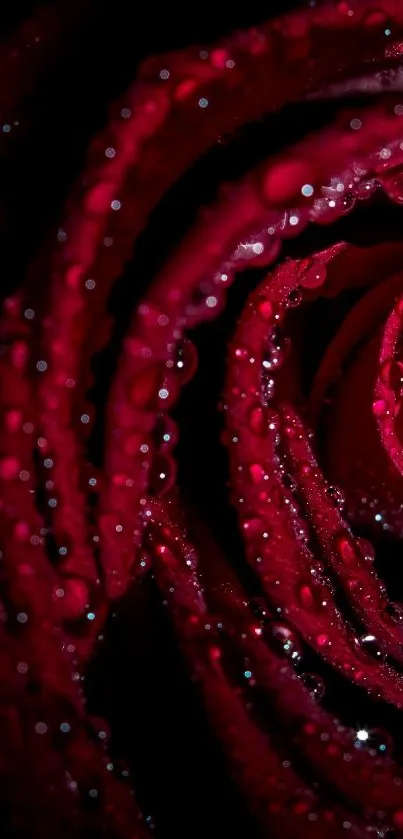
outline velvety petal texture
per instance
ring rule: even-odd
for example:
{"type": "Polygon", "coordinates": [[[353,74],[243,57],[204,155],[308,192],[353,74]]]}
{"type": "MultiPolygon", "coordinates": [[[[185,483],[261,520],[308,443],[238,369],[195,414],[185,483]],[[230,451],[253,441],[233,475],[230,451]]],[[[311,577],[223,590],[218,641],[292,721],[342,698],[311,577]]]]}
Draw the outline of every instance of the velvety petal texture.
{"type": "MultiPolygon", "coordinates": [[[[93,130],[78,134],[77,162],[70,173],[49,163],[41,199],[28,198],[43,176],[25,162],[42,118],[49,120],[53,100],[46,85],[65,54],[71,63],[84,32],[95,31],[102,3],[59,1],[39,9],[0,45],[4,247],[15,253],[25,211],[18,208],[17,171],[26,173],[26,202],[39,201],[31,239],[2,298],[0,336],[0,835],[8,839],[144,839],[148,836],[232,836],[241,825],[242,835],[264,839],[377,839],[403,836],[403,591],[400,568],[403,527],[403,97],[402,92],[403,6],[400,0],[316,0],[205,45],[189,46],[144,59],[132,82],[94,84],[103,103],[93,130]]],[[[65,107],[51,145],[72,143],[71,115],[65,107]]]]}

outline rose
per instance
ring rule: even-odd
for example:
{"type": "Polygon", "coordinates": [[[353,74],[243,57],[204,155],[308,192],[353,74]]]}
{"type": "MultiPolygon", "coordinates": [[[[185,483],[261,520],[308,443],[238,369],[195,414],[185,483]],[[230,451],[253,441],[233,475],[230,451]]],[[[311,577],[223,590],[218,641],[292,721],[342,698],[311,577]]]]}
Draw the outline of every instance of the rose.
{"type": "Polygon", "coordinates": [[[323,663],[343,680],[336,700],[351,682],[353,701],[367,693],[401,711],[401,644],[400,607],[390,604],[371,563],[372,545],[354,534],[351,518],[397,531],[400,476],[399,409],[399,265],[402,245],[368,240],[359,246],[337,236],[339,217],[350,217],[355,205],[384,193],[395,203],[401,202],[402,108],[397,90],[402,17],[398,3],[316,5],[234,37],[209,50],[192,49],[145,62],[137,83],[113,110],[108,127],[90,148],[85,180],[73,191],[54,246],[47,245],[32,267],[23,292],[6,299],[2,327],[5,348],[1,364],[3,410],[1,535],[4,553],[3,681],[6,688],[4,777],[11,795],[10,830],[20,830],[19,796],[26,787],[22,751],[33,761],[39,751],[43,772],[35,781],[30,768],[23,829],[37,835],[105,828],[108,835],[124,836],[143,831],[129,793],[112,775],[89,730],[77,682],[113,601],[123,596],[134,578],[130,597],[135,598],[140,576],[152,569],[177,631],[178,643],[199,686],[208,717],[236,783],[264,835],[382,835],[402,828],[401,771],[387,733],[363,722],[358,730],[338,723],[319,701],[326,686],[320,674],[323,663]],[[289,143],[223,188],[157,272],[135,310],[123,343],[105,414],[104,459],[99,475],[86,460],[95,405],[84,401],[90,382],[91,360],[108,339],[107,298],[154,206],[190,163],[218,139],[222,144],[238,124],[256,121],[297,99],[305,103],[350,94],[363,88],[387,95],[339,109],[326,126],[289,143]],[[259,600],[252,600],[193,512],[187,519],[198,553],[179,516],[173,453],[179,430],[168,414],[196,367],[196,352],[187,331],[223,311],[227,289],[241,269],[261,266],[268,272],[245,306],[230,349],[224,411],[231,476],[231,492],[259,600]],[[317,300],[340,301],[344,291],[371,287],[318,364],[313,385],[303,388],[308,340],[301,312],[319,312],[317,300]],[[312,224],[336,230],[329,246],[310,250],[308,256],[282,259],[281,248],[312,224]],[[368,484],[365,469],[356,482],[354,457],[366,466],[377,445],[380,465],[368,484]],[[327,420],[319,409],[343,362],[345,368],[327,420]],[[350,420],[352,390],[357,392],[364,418],[358,425],[350,420]],[[370,520],[359,513],[363,489],[373,501],[370,520]],[[346,494],[350,521],[342,516],[342,490],[328,482],[334,475],[346,494]],[[37,301],[45,274],[47,279],[43,315],[37,301]],[[377,437],[367,450],[362,421],[377,437]],[[318,460],[319,431],[326,442],[318,460]],[[358,342],[360,355],[346,364],[358,342]],[[51,741],[56,731],[70,736],[51,741]],[[92,805],[90,812],[76,792],[92,805]]]}

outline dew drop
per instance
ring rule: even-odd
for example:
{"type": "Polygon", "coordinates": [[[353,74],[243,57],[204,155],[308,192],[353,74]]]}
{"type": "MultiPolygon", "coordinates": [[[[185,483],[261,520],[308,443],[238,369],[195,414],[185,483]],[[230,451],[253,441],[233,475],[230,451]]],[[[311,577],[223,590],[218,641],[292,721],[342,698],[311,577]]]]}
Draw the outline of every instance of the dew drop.
{"type": "Polygon", "coordinates": [[[380,185],[380,182],[376,179],[371,179],[369,180],[361,181],[356,188],[356,195],[357,199],[361,200],[365,200],[371,198],[380,185]]]}
{"type": "Polygon", "coordinates": [[[274,642],[274,646],[284,655],[290,658],[295,665],[300,662],[302,658],[302,651],[295,633],[287,625],[276,622],[269,627],[269,634],[272,638],[274,642]]]}
{"type": "Polygon", "coordinates": [[[176,423],[174,421],[168,414],[160,414],[157,418],[155,427],[153,433],[153,439],[156,447],[162,452],[169,452],[176,444],[178,435],[176,423]]]}
{"type": "Polygon", "coordinates": [[[130,434],[125,438],[124,444],[124,448],[125,452],[128,457],[134,457],[139,454],[143,442],[144,436],[141,432],[134,432],[130,434]]]}
{"type": "Polygon", "coordinates": [[[359,643],[362,649],[366,652],[373,656],[374,658],[381,659],[384,657],[379,647],[377,640],[375,636],[371,634],[365,634],[359,638],[359,643]]]}
{"type": "Polygon", "coordinates": [[[176,344],[174,363],[174,368],[182,385],[187,382],[193,377],[197,367],[197,351],[192,341],[184,339],[176,344]]]}
{"type": "Polygon", "coordinates": [[[241,523],[242,530],[245,536],[252,537],[256,538],[262,536],[263,532],[265,532],[265,528],[264,524],[261,519],[256,517],[257,518],[252,518],[246,519],[241,523]]]}
{"type": "Polygon", "coordinates": [[[254,484],[260,484],[265,478],[266,473],[262,466],[258,463],[254,463],[249,466],[249,472],[251,479],[254,484]]]}
{"type": "MultiPolygon", "coordinates": [[[[270,371],[263,366],[261,377],[261,386],[262,398],[264,402],[265,406],[267,406],[274,396],[275,386],[275,382],[271,375],[270,371]]],[[[275,357],[277,361],[278,361],[278,357],[275,357]]],[[[263,365],[265,363],[263,360],[263,365]]]]}
{"type": "Polygon", "coordinates": [[[36,733],[41,734],[41,735],[46,733],[48,729],[48,728],[47,724],[41,721],[40,721],[35,724],[35,729],[36,733]]]}
{"type": "Polygon", "coordinates": [[[310,537],[310,533],[308,525],[304,521],[300,521],[297,525],[294,532],[296,537],[299,541],[305,545],[309,543],[310,537]]]}
{"type": "Polygon", "coordinates": [[[250,606],[253,613],[258,620],[262,624],[266,622],[270,619],[270,615],[266,604],[263,598],[255,597],[250,600],[250,606]]]}
{"type": "Polygon", "coordinates": [[[357,546],[361,553],[365,561],[373,563],[375,559],[375,551],[373,545],[367,540],[361,537],[357,537],[356,542],[357,546]]]}
{"type": "Polygon", "coordinates": [[[325,265],[321,263],[314,263],[302,276],[300,280],[302,286],[313,289],[321,286],[325,281],[327,277],[327,269],[325,265]]]}
{"type": "Polygon", "coordinates": [[[395,171],[389,172],[381,176],[380,180],[384,191],[392,202],[399,204],[403,204],[403,170],[395,171]]]}
{"type": "Polygon", "coordinates": [[[387,605],[385,611],[388,618],[395,624],[399,624],[403,623],[403,605],[400,603],[391,601],[387,605]]]}
{"type": "Polygon", "coordinates": [[[277,349],[276,347],[269,347],[264,353],[262,359],[262,364],[264,373],[267,377],[268,372],[272,372],[280,366],[282,359],[281,353],[277,349]]]}
{"type": "Polygon", "coordinates": [[[386,826],[383,826],[375,828],[374,839],[397,839],[395,830],[393,828],[386,826]]]}
{"type": "Polygon", "coordinates": [[[287,299],[287,307],[298,307],[301,303],[303,298],[300,289],[296,288],[289,292],[287,299]]]}
{"type": "Polygon", "coordinates": [[[302,675],[302,680],[312,697],[319,700],[324,696],[325,692],[325,685],[323,679],[318,675],[314,673],[306,673],[302,675]]]}
{"type": "Polygon", "coordinates": [[[213,286],[208,288],[206,284],[192,290],[191,296],[185,311],[187,319],[187,326],[192,326],[198,323],[202,320],[216,316],[220,310],[224,302],[225,298],[222,289],[213,286]]]}
{"type": "Polygon", "coordinates": [[[385,415],[387,410],[386,402],[382,399],[378,399],[373,402],[372,406],[373,412],[376,417],[380,417],[385,415]]]}
{"type": "Polygon", "coordinates": [[[296,480],[293,475],[289,473],[285,473],[283,476],[283,482],[284,486],[292,492],[296,492],[298,488],[298,485],[296,480]]]}
{"type": "Polygon", "coordinates": [[[139,562],[140,574],[144,574],[150,569],[152,562],[150,554],[145,550],[143,550],[140,555],[139,562]]]}
{"type": "Polygon", "coordinates": [[[114,538],[120,532],[116,529],[119,525],[119,520],[116,514],[110,513],[104,513],[99,518],[99,526],[101,533],[105,534],[105,538],[114,538]]]}
{"type": "Polygon", "coordinates": [[[345,496],[341,489],[335,486],[329,486],[326,491],[326,495],[331,499],[340,510],[344,509],[345,501],[345,496]]]}
{"type": "Polygon", "coordinates": [[[241,346],[235,348],[234,353],[235,357],[237,360],[248,361],[251,355],[250,351],[245,347],[241,346]]]}
{"type": "Polygon", "coordinates": [[[369,729],[369,734],[368,745],[371,751],[375,751],[377,755],[390,756],[393,751],[393,739],[389,733],[381,728],[369,729]]]}
{"type": "Polygon", "coordinates": [[[316,640],[319,647],[323,648],[329,646],[331,642],[330,641],[329,636],[325,633],[321,633],[316,636],[316,640]]]}
{"type": "Polygon", "coordinates": [[[342,213],[348,213],[354,208],[356,201],[354,194],[350,190],[343,195],[341,202],[342,213]]]}
{"type": "Polygon", "coordinates": [[[400,362],[393,359],[387,361],[383,364],[380,372],[380,376],[383,382],[395,392],[400,394],[403,384],[403,364],[400,362]]]}
{"type": "Polygon", "coordinates": [[[150,490],[153,495],[162,495],[168,492],[171,488],[175,480],[176,474],[176,469],[174,460],[168,455],[161,454],[154,457],[150,472],[150,490]]]}

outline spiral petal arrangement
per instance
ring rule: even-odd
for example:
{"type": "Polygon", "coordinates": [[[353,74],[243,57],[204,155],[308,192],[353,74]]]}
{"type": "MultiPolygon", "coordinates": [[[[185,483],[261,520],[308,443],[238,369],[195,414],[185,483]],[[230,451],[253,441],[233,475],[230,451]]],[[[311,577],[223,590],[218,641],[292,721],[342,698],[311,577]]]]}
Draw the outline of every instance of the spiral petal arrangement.
{"type": "MultiPolygon", "coordinates": [[[[403,449],[402,422],[402,241],[389,235],[354,243],[342,227],[368,206],[380,214],[403,203],[403,113],[400,60],[403,49],[403,7],[399,0],[334,2],[311,3],[204,49],[196,46],[145,60],[133,84],[112,108],[106,126],[90,144],[84,171],[68,194],[60,222],[39,242],[26,274],[2,303],[0,368],[0,645],[0,794],[5,837],[146,837],[154,826],[135,805],[134,791],[108,754],[107,727],[90,714],[83,682],[109,617],[125,598],[136,608],[136,595],[147,578],[153,578],[173,627],[177,645],[233,783],[261,837],[397,837],[403,835],[403,756],[396,732],[403,708],[403,606],[389,597],[377,556],[382,540],[395,551],[402,534],[403,449]],[[228,492],[243,547],[242,566],[225,556],[208,524],[187,499],[178,479],[175,452],[182,429],[175,409],[198,367],[197,330],[224,314],[231,287],[251,283],[228,348],[225,385],[220,406],[229,473],[228,492]],[[255,135],[264,121],[295,106],[299,112],[334,103],[313,128],[307,122],[287,127],[287,139],[264,150],[201,202],[197,213],[145,283],[139,259],[129,277],[136,301],[117,342],[109,299],[162,200],[193,166],[218,145],[229,153],[233,136],[252,125],[255,135]],[[353,302],[307,375],[321,312],[334,312],[347,294],[353,302]],[[120,344],[105,402],[94,397],[100,357],[112,341],[120,344]],[[354,720],[342,697],[346,696],[369,717],[354,720]],[[94,435],[102,438],[100,458],[92,457],[94,435]],[[308,248],[310,231],[329,238],[308,248]],[[294,249],[300,233],[306,246],[294,249]]],[[[28,101],[63,49],[70,49],[80,27],[96,13],[96,4],[58,4],[41,10],[0,48],[0,107],[6,165],[28,101]]],[[[7,195],[2,214],[8,223],[7,195]]]]}

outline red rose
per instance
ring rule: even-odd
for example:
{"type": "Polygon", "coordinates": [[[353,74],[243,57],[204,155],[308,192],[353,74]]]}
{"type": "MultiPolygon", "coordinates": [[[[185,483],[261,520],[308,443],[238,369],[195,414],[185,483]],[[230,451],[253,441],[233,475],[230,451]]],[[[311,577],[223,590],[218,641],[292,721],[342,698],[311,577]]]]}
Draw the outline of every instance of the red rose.
{"type": "MultiPolygon", "coordinates": [[[[397,557],[402,525],[402,297],[400,220],[403,197],[403,110],[399,61],[403,42],[403,8],[398,0],[353,1],[312,4],[204,48],[194,46],[144,61],[135,82],[112,107],[106,126],[90,145],[85,169],[68,196],[63,218],[39,249],[20,288],[5,299],[2,315],[0,497],[1,575],[1,771],[6,836],[145,836],[149,830],[117,761],[106,753],[107,727],[91,715],[94,707],[111,717],[112,755],[133,762],[141,799],[154,801],[141,759],[132,758],[126,744],[142,726],[115,713],[126,704],[108,678],[114,712],[82,684],[108,620],[127,604],[143,629],[114,643],[138,648],[138,661],[161,665],[147,650],[148,580],[154,580],[175,631],[175,643],[203,705],[203,719],[217,743],[233,785],[260,836],[292,839],[403,836],[402,770],[399,726],[403,703],[403,606],[387,593],[382,574],[399,591],[390,556],[397,557]],[[221,415],[223,444],[216,449],[214,419],[204,401],[219,382],[218,332],[223,346],[231,332],[221,415]],[[224,446],[229,464],[228,498],[223,498],[224,446]],[[237,514],[240,553],[228,501],[237,514]],[[240,308],[237,327],[230,317],[240,308]]],[[[27,95],[35,90],[47,61],[24,53],[45,36],[57,54],[64,30],[53,10],[24,26],[2,50],[4,77],[12,55],[24,57],[0,92],[5,160],[19,159],[13,141],[27,95]]],[[[6,189],[3,215],[10,230],[14,228],[13,203],[6,189]]],[[[180,797],[174,801],[175,830],[181,831],[180,797]]],[[[77,39],[78,23],[71,8],[67,16],[77,39]]],[[[199,722],[191,729],[201,741],[199,722]]]]}

